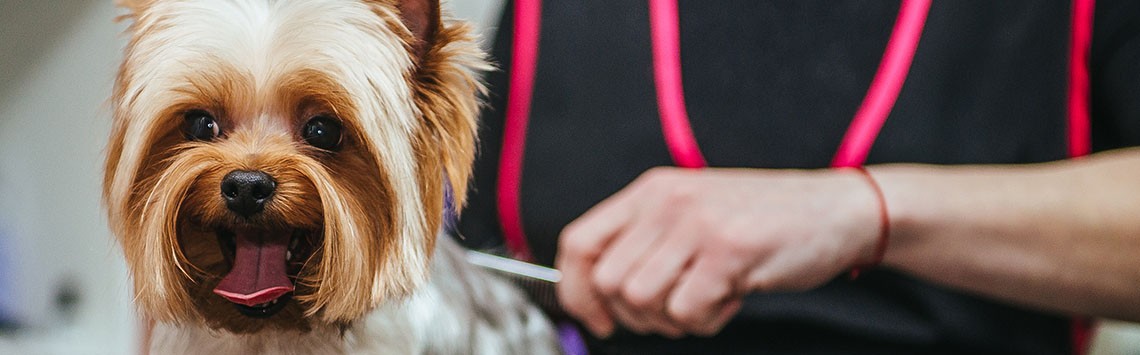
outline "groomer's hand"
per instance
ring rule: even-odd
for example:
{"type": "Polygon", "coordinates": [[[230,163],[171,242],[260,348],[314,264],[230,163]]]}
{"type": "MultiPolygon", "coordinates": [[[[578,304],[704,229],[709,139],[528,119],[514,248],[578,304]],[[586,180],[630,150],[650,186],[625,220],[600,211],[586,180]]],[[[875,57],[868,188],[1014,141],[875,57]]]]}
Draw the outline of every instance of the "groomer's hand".
{"type": "Polygon", "coordinates": [[[855,171],[789,171],[746,169],[703,169],[655,168],[585,213],[562,231],[556,265],[564,274],[557,293],[566,311],[580,320],[593,334],[604,337],[612,333],[616,322],[633,331],[679,337],[688,334],[707,336],[717,333],[738,310],[745,293],[757,291],[795,291],[815,288],[859,263],[872,259],[879,231],[879,212],[875,195],[865,179],[855,171]]]}

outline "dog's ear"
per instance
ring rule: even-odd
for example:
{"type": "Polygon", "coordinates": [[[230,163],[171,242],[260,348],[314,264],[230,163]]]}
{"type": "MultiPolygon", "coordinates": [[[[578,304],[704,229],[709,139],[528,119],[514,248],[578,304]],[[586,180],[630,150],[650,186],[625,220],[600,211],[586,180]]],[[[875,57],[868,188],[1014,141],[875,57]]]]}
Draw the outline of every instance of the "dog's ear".
{"type": "MultiPolygon", "coordinates": [[[[466,197],[468,180],[471,174],[476,150],[477,120],[480,107],[480,98],[486,91],[480,80],[480,72],[490,70],[471,27],[463,22],[443,22],[439,0],[387,0],[389,5],[399,11],[399,18],[414,37],[411,47],[415,66],[413,75],[416,104],[423,115],[424,125],[417,140],[421,145],[417,149],[423,162],[420,167],[432,166],[434,169],[423,169],[426,175],[422,177],[425,186],[445,175],[452,192],[450,206],[457,211],[462,208],[466,197]]],[[[442,190],[423,194],[427,200],[444,201],[442,190]]]]}
{"type": "Polygon", "coordinates": [[[414,37],[415,41],[412,45],[413,52],[417,59],[422,58],[431,47],[440,31],[441,23],[440,4],[439,0],[398,0],[396,5],[405,26],[410,30],[414,37]]]}

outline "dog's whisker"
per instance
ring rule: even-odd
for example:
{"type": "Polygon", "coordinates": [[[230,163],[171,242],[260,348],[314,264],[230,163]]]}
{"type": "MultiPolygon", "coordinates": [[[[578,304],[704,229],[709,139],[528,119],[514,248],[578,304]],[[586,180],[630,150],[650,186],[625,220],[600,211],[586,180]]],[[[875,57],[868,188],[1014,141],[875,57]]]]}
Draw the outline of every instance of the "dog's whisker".
{"type": "Polygon", "coordinates": [[[183,264],[178,256],[179,252],[175,251],[178,249],[176,246],[172,245],[172,253],[175,254],[174,258],[174,264],[181,273],[189,280],[194,283],[198,283],[186,270],[183,266],[183,264]]]}

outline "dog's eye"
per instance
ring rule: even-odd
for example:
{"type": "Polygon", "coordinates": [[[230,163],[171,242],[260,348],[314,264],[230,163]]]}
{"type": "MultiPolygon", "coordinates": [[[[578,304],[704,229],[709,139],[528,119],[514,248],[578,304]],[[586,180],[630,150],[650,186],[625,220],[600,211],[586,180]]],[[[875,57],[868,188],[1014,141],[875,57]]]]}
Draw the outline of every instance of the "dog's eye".
{"type": "Polygon", "coordinates": [[[335,150],[340,145],[341,141],[342,128],[339,122],[331,117],[323,116],[316,116],[309,120],[302,129],[302,138],[309,144],[314,147],[326,150],[335,150]]]}
{"type": "Polygon", "coordinates": [[[183,130],[188,140],[210,141],[217,137],[220,133],[219,126],[213,117],[207,112],[200,110],[192,110],[184,113],[184,121],[183,130]]]}

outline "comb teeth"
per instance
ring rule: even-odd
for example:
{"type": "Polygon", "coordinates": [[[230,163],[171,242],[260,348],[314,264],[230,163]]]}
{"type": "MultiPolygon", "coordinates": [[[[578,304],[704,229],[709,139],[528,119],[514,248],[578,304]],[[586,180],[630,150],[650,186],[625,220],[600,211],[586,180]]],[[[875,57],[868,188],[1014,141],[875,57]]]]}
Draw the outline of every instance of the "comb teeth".
{"type": "Polygon", "coordinates": [[[562,314],[562,309],[556,294],[555,283],[539,280],[526,278],[521,276],[508,274],[504,273],[508,279],[524,291],[534,303],[549,314],[562,314]]]}
{"type": "Polygon", "coordinates": [[[555,269],[476,251],[468,250],[466,256],[468,263],[475,265],[507,279],[523,290],[533,302],[549,314],[554,315],[564,314],[558,301],[555,286],[561,279],[561,273],[555,269]]]}

